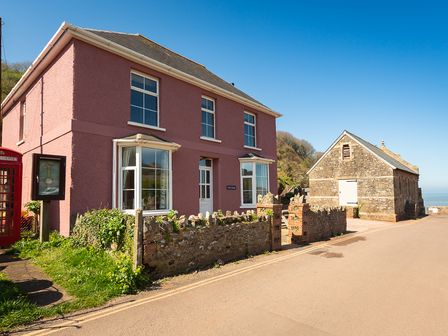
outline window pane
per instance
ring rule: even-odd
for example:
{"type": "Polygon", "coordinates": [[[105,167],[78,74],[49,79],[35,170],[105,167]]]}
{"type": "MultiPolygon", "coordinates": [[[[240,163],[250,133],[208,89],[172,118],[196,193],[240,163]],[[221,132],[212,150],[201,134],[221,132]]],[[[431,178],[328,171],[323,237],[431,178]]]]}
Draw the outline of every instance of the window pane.
{"type": "Polygon", "coordinates": [[[169,169],[169,152],[165,150],[157,150],[156,153],[156,164],[157,168],[165,169],[169,169]]]}
{"type": "Polygon", "coordinates": [[[214,114],[212,113],[207,113],[207,124],[212,125],[210,126],[214,126],[214,114]]]}
{"type": "Polygon", "coordinates": [[[207,112],[203,111],[202,112],[202,123],[205,124],[207,123],[207,112]]]}
{"type": "Polygon", "coordinates": [[[252,176],[253,174],[253,164],[251,163],[242,163],[241,165],[242,175],[245,176],[252,176]]]}
{"type": "Polygon", "coordinates": [[[123,189],[134,189],[135,186],[134,181],[134,170],[123,170],[122,179],[122,183],[123,189]]]}
{"type": "Polygon", "coordinates": [[[156,166],[156,151],[155,149],[147,148],[142,148],[142,167],[153,168],[157,167],[156,166]]]}
{"type": "Polygon", "coordinates": [[[214,102],[211,100],[207,100],[207,109],[214,111],[214,102]]]}
{"type": "Polygon", "coordinates": [[[122,198],[122,209],[125,210],[130,209],[134,209],[134,191],[132,190],[130,191],[123,191],[122,198]]]}
{"type": "Polygon", "coordinates": [[[149,109],[156,112],[158,111],[157,104],[157,97],[147,94],[144,95],[145,103],[145,109],[149,109]]]}
{"type": "Polygon", "coordinates": [[[168,189],[168,171],[164,170],[156,170],[156,184],[155,188],[158,189],[168,189]]]}
{"type": "Polygon", "coordinates": [[[255,117],[253,115],[245,113],[244,116],[244,120],[247,122],[254,124],[255,122],[255,117]]]}
{"type": "Polygon", "coordinates": [[[263,164],[257,163],[256,166],[256,175],[258,176],[262,176],[267,177],[267,164],[263,164]]]}
{"type": "Polygon", "coordinates": [[[157,93],[157,82],[151,79],[147,78],[145,78],[145,90],[150,91],[156,93],[157,93]]]}
{"type": "Polygon", "coordinates": [[[204,124],[202,124],[202,134],[201,132],[202,136],[207,136],[207,126],[204,124]]]}
{"type": "Polygon", "coordinates": [[[143,107],[143,100],[144,94],[141,92],[135,90],[131,90],[131,105],[134,105],[138,107],[143,107]]]}
{"type": "Polygon", "coordinates": [[[244,131],[245,135],[254,136],[255,134],[255,128],[252,126],[245,124],[244,127],[244,131]]]}
{"type": "Polygon", "coordinates": [[[135,158],[136,148],[134,147],[123,147],[122,150],[122,167],[124,167],[135,166],[136,164],[135,158]]]}
{"type": "Polygon", "coordinates": [[[155,191],[153,190],[142,190],[142,204],[143,210],[156,210],[156,206],[155,208],[156,202],[155,191]]]}
{"type": "Polygon", "coordinates": [[[131,107],[131,121],[139,123],[143,123],[143,109],[138,107],[132,106],[131,107]]]}
{"type": "Polygon", "coordinates": [[[150,110],[145,110],[145,124],[158,127],[157,113],[150,110]]]}
{"type": "Polygon", "coordinates": [[[206,128],[206,136],[210,138],[214,138],[214,127],[209,125],[207,125],[206,128]]]}
{"type": "Polygon", "coordinates": [[[157,190],[156,193],[156,209],[159,210],[163,210],[168,209],[168,194],[166,190],[157,190]]]}
{"type": "Polygon", "coordinates": [[[204,200],[205,196],[205,185],[202,185],[201,188],[201,198],[203,198],[204,200]]]}
{"type": "Polygon", "coordinates": [[[243,178],[243,191],[252,191],[252,178],[243,178]]]}
{"type": "Polygon", "coordinates": [[[252,204],[253,202],[252,191],[243,191],[243,204],[252,204]]]}
{"type": "Polygon", "coordinates": [[[142,171],[142,188],[145,189],[155,189],[156,187],[156,179],[155,170],[153,169],[149,169],[143,168],[142,171]]]}
{"type": "Polygon", "coordinates": [[[245,135],[244,140],[245,138],[245,145],[248,146],[255,147],[255,137],[249,136],[250,135],[245,135]]]}
{"type": "Polygon", "coordinates": [[[209,199],[210,199],[210,185],[207,185],[206,188],[206,193],[207,191],[206,198],[209,199]]]}
{"type": "Polygon", "coordinates": [[[143,84],[144,80],[145,79],[141,76],[132,73],[131,76],[131,85],[142,89],[144,88],[143,84]]]}

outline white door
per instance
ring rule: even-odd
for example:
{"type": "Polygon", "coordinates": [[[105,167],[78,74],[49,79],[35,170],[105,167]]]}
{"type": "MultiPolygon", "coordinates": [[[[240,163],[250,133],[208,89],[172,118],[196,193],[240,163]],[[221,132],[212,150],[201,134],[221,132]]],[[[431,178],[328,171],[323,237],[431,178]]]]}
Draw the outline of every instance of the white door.
{"type": "Polygon", "coordinates": [[[213,211],[213,176],[212,159],[201,159],[199,162],[199,207],[200,213],[204,214],[208,211],[211,214],[213,211]]]}
{"type": "Polygon", "coordinates": [[[339,180],[339,204],[342,206],[353,206],[358,204],[358,194],[357,181],[355,180],[339,180]]]}

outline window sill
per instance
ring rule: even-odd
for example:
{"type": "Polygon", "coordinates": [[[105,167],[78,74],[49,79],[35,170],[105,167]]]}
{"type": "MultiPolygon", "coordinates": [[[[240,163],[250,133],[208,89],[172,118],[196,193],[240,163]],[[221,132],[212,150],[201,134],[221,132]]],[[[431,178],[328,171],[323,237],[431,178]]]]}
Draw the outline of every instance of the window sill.
{"type": "Polygon", "coordinates": [[[247,204],[245,205],[241,205],[240,208],[243,209],[252,209],[256,208],[256,204],[251,205],[247,204]]]}
{"type": "Polygon", "coordinates": [[[253,150],[262,151],[262,149],[260,148],[250,146],[244,145],[244,148],[253,150]]]}
{"type": "Polygon", "coordinates": [[[22,145],[25,141],[23,140],[21,140],[15,144],[18,146],[22,145]]]}
{"type": "Polygon", "coordinates": [[[156,126],[153,126],[145,124],[129,121],[128,120],[127,124],[133,126],[141,127],[155,130],[165,132],[166,130],[165,128],[161,128],[156,126]]]}
{"type": "Polygon", "coordinates": [[[200,139],[203,140],[212,142],[221,143],[222,141],[218,139],[206,137],[205,136],[201,136],[200,139]]]}
{"type": "MultiPolygon", "coordinates": [[[[145,217],[152,216],[156,216],[167,215],[171,210],[152,211],[150,211],[146,210],[148,211],[143,211],[142,214],[145,217]]],[[[134,215],[136,210],[122,210],[123,212],[127,214],[134,215]]]]}

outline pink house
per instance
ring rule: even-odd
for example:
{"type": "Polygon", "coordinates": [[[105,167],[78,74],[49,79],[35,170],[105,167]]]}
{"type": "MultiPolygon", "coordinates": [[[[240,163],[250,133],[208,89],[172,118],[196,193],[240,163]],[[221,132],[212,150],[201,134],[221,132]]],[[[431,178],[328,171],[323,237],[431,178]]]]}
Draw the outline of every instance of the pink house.
{"type": "Polygon", "coordinates": [[[51,225],[63,234],[68,235],[77,215],[93,208],[116,207],[131,213],[137,208],[142,208],[145,215],[165,214],[172,208],[186,215],[222,210],[239,210],[254,208],[258,195],[277,191],[276,152],[276,119],[280,115],[209,71],[203,66],[161,46],[141,35],[111,32],[80,28],[64,23],[46,46],[2,104],[3,118],[3,146],[23,153],[23,202],[31,199],[32,153],[66,155],[66,200],[51,202],[51,225]]]}

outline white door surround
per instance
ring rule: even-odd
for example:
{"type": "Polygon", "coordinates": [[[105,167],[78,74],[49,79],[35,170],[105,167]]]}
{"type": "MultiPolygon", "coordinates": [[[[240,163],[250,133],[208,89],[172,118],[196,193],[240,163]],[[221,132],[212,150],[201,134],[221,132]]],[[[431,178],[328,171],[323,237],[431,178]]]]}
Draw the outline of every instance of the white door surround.
{"type": "Polygon", "coordinates": [[[213,213],[213,161],[210,159],[201,159],[199,162],[199,209],[200,213],[205,214],[206,212],[213,213]]]}
{"type": "Polygon", "coordinates": [[[354,206],[358,205],[358,185],[357,180],[351,179],[349,180],[339,180],[339,205],[342,206],[354,206]]]}

